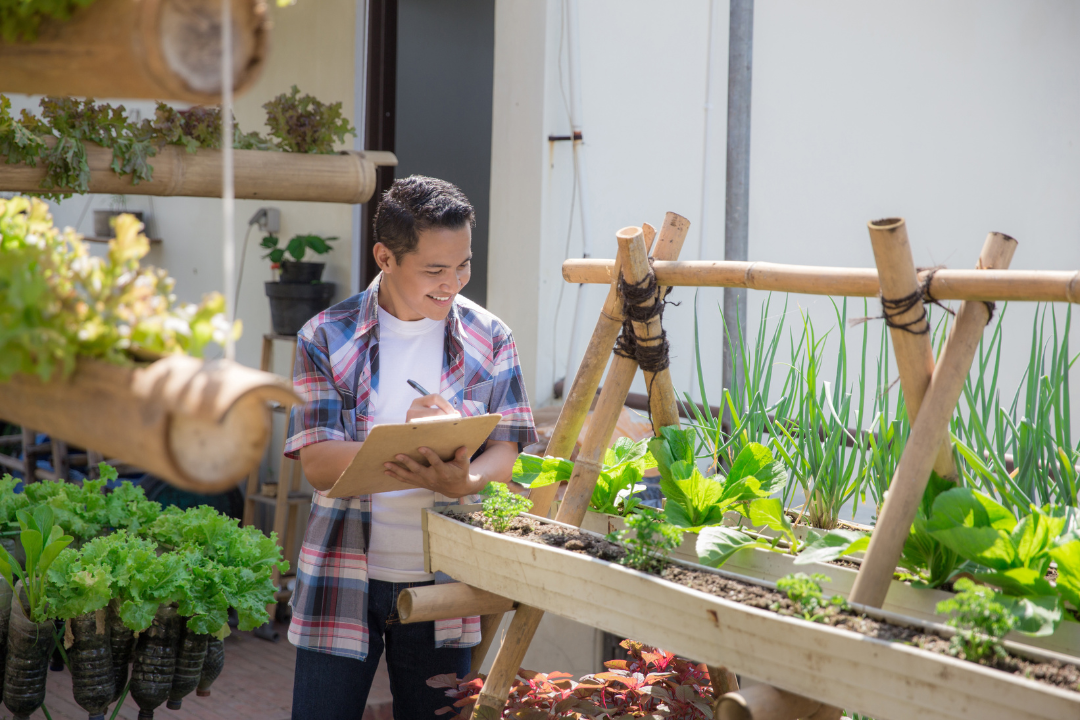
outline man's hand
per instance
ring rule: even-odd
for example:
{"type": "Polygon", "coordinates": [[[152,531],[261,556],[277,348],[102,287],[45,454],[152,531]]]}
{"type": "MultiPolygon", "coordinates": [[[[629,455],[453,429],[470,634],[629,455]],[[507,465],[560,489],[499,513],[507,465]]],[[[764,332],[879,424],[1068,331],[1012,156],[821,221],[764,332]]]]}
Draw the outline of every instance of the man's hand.
{"type": "Polygon", "coordinates": [[[420,397],[412,402],[406,416],[406,423],[419,418],[445,415],[461,416],[441,395],[435,393],[420,397]]]}
{"type": "Polygon", "coordinates": [[[426,488],[447,497],[458,498],[479,492],[487,483],[481,474],[470,474],[470,459],[466,447],[462,446],[457,450],[453,459],[445,462],[433,451],[425,446],[417,449],[430,464],[427,468],[405,455],[396,455],[396,463],[390,462],[384,464],[386,475],[415,486],[426,488]]]}

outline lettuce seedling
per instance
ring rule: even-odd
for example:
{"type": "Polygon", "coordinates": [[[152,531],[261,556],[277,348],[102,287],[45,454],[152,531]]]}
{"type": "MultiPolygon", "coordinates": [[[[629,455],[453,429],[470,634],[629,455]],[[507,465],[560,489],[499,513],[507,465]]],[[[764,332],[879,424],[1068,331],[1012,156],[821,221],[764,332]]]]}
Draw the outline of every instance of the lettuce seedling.
{"type": "Polygon", "coordinates": [[[936,612],[953,614],[946,623],[957,630],[950,642],[950,653],[968,661],[978,662],[993,657],[1002,658],[1007,655],[1000,641],[1015,625],[1016,619],[991,588],[977,584],[967,578],[960,578],[953,584],[959,591],[955,597],[938,603],[936,612]]]}
{"type": "MultiPolygon", "coordinates": [[[[64,534],[62,527],[55,524],[52,510],[47,506],[39,506],[31,512],[27,509],[18,510],[17,517],[21,529],[20,537],[26,556],[25,570],[14,560],[6,550],[0,547],[0,573],[13,589],[17,579],[22,581],[29,607],[22,607],[26,616],[39,623],[48,619],[45,597],[48,570],[62,550],[75,539],[64,534]]],[[[21,605],[23,600],[16,596],[21,605]]]]}
{"type": "Polygon", "coordinates": [[[753,535],[741,528],[722,526],[707,527],[700,531],[696,547],[700,563],[719,568],[735,553],[744,548],[758,548],[775,552],[796,554],[802,549],[803,544],[795,534],[794,529],[785,512],[781,501],[776,498],[759,498],[749,503],[747,514],[751,523],[755,526],[771,529],[778,535],[770,540],[758,535],[753,535]],[[787,548],[778,545],[782,540],[787,542],[787,548]]]}
{"type": "Polygon", "coordinates": [[[512,520],[530,508],[532,503],[528,498],[512,493],[504,483],[490,482],[480,494],[484,497],[483,502],[483,514],[491,524],[493,531],[500,533],[504,532],[510,527],[512,520]]]}

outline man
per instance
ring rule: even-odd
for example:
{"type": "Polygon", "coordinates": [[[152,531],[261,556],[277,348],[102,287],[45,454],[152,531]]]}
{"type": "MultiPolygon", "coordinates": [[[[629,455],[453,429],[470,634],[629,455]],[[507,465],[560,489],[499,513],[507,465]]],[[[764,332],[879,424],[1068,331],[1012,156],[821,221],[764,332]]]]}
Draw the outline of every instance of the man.
{"type": "Polygon", "coordinates": [[[471,647],[479,642],[479,617],[404,625],[397,620],[396,599],[402,589],[449,580],[423,572],[421,509],[460,501],[479,492],[489,482],[508,482],[517,453],[537,438],[511,331],[496,317],[458,294],[470,279],[472,206],[456,185],[433,178],[414,176],[396,181],[382,199],[376,213],[374,258],[382,272],[367,290],[317,315],[299,332],[294,383],[306,404],[293,409],[285,453],[300,458],[306,477],[316,490],[298,566],[289,639],[298,647],[292,713],[294,720],[361,719],[380,656],[386,651],[396,720],[424,720],[449,703],[441,690],[429,688],[425,680],[440,673],[468,674],[471,647]],[[430,463],[425,467],[402,455],[386,466],[385,474],[411,484],[415,489],[333,500],[324,495],[352,460],[372,426],[439,414],[479,415],[490,412],[504,416],[482,449],[471,459],[463,448],[447,463],[426,448],[419,449],[430,463]],[[406,381],[412,380],[433,393],[421,398],[406,381]]]}

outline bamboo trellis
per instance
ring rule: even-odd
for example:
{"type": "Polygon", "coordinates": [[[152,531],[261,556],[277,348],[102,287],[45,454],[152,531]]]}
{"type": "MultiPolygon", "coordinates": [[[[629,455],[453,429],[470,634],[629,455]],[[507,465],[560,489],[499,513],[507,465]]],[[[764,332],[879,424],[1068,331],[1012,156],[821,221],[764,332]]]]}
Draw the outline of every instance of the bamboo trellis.
{"type": "MultiPolygon", "coordinates": [[[[940,271],[919,274],[915,269],[903,219],[889,219],[868,223],[878,269],[815,268],[761,263],[674,263],[690,223],[669,212],[652,255],[656,262],[650,270],[647,252],[653,233],[648,225],[618,231],[619,253],[615,260],[565,262],[564,277],[573,282],[611,283],[611,289],[554,431],[547,454],[563,457],[570,455],[600,381],[624,315],[616,281],[620,275],[631,285],[654,271],[659,285],[726,286],[806,293],[911,299],[890,313],[890,326],[912,429],[850,598],[854,602],[880,608],[932,468],[949,476],[956,475],[945,443],[949,419],[954,411],[995,300],[1080,302],[1080,272],[1007,271],[1017,241],[998,232],[988,235],[975,271],[940,271]],[[926,330],[923,298],[929,293],[934,298],[963,300],[943,351],[935,364],[926,330]]],[[[638,366],[634,360],[616,354],[612,362],[556,520],[580,527],[600,470],[600,461],[638,366]]],[[[775,688],[760,686],[739,692],[729,668],[713,667],[716,717],[762,720],[838,719],[842,710],[775,688]]],[[[482,720],[500,717],[513,680],[544,613],[519,603],[476,704],[473,716],[482,720]]],[[[670,377],[664,372],[650,379],[653,430],[680,423],[670,377]]],[[[428,609],[425,619],[471,615],[468,602],[435,602],[446,586],[415,590],[428,609]]],[[[547,515],[556,490],[554,485],[530,492],[534,514],[547,515]]],[[[652,337],[657,329],[637,328],[638,335],[652,337]]],[[[487,607],[508,607],[509,599],[500,604],[489,600],[487,607]]]]}

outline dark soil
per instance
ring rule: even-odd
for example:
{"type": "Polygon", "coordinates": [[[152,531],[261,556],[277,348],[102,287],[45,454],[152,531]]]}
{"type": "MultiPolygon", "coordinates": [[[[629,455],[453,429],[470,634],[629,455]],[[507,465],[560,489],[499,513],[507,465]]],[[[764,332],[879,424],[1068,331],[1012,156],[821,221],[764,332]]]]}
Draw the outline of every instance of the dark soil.
{"type": "MultiPolygon", "coordinates": [[[[689,569],[669,562],[657,575],[663,579],[731,601],[797,618],[801,615],[785,594],[760,586],[729,579],[714,573],[689,569]]],[[[598,537],[575,530],[544,524],[530,518],[518,517],[504,534],[613,562],[620,560],[626,554],[620,546],[598,537]]],[[[949,641],[940,636],[876,620],[832,605],[826,611],[821,623],[889,642],[899,642],[944,655],[952,655],[949,641]]],[[[1080,693],[1080,667],[1055,661],[1045,663],[1033,662],[1010,655],[1004,658],[985,661],[980,664],[1080,693]]],[[[475,527],[492,530],[481,512],[451,516],[475,527]]]]}

